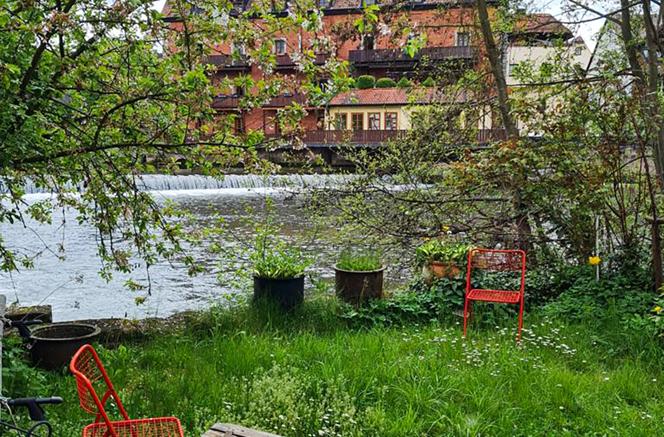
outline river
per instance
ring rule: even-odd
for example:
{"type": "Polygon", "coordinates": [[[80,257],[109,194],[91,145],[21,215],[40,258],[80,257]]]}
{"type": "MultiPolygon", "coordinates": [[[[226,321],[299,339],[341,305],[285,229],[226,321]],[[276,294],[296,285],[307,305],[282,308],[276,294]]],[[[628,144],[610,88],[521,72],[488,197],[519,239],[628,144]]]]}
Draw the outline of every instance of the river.
{"type": "MultiPolygon", "coordinates": [[[[223,300],[224,295],[247,291],[239,290],[232,277],[233,266],[210,254],[202,247],[187,248],[197,261],[206,267],[206,272],[193,277],[188,276],[183,264],[162,261],[150,267],[151,295],[141,304],[136,304],[136,298],[147,295],[145,291],[131,291],[124,285],[127,279],[146,281],[146,269],[138,267],[131,275],[115,273],[113,279],[107,282],[99,276],[101,263],[97,253],[96,233],[90,225],[80,225],[73,218],[73,212],[67,212],[67,223],[63,233],[61,212],[57,212],[51,225],[28,222],[28,226],[4,224],[0,225],[0,234],[8,246],[30,252],[38,250],[44,246],[56,247],[62,240],[65,250],[63,260],[58,254],[46,251],[36,259],[34,268],[8,274],[0,272],[0,293],[6,294],[9,302],[17,301],[22,306],[41,304],[52,305],[54,321],[115,317],[139,318],[152,317],[165,317],[179,311],[204,308],[223,300]]],[[[312,225],[302,207],[303,196],[297,193],[310,187],[332,186],[344,183],[346,176],[274,176],[267,178],[256,176],[229,176],[222,180],[196,176],[171,176],[149,175],[144,178],[145,189],[151,192],[157,201],[173,200],[191,212],[198,224],[205,224],[219,214],[235,226],[234,233],[251,239],[252,229],[242,218],[246,215],[246,207],[253,207],[256,211],[252,219],[260,219],[265,196],[270,196],[274,201],[277,221],[285,234],[296,237],[309,232],[312,225]]],[[[307,249],[316,255],[311,271],[325,279],[333,278],[331,267],[340,248],[328,241],[323,233],[309,241],[307,249]]],[[[50,194],[41,192],[35,187],[28,187],[27,202],[33,202],[50,194]]],[[[401,282],[400,273],[392,272],[390,277],[393,282],[401,282]]],[[[308,281],[307,288],[311,291],[312,285],[308,281]]]]}

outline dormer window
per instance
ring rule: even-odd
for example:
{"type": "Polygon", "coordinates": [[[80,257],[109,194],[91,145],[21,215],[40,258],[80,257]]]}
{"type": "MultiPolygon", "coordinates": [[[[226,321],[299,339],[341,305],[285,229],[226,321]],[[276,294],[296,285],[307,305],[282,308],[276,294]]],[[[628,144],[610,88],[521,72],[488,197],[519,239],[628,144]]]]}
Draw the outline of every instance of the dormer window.
{"type": "Polygon", "coordinates": [[[456,45],[459,47],[466,47],[470,46],[471,38],[470,33],[465,31],[458,31],[456,35],[456,45]]]}
{"type": "Polygon", "coordinates": [[[285,55],[286,53],[286,40],[284,39],[275,39],[274,42],[274,50],[276,55],[285,55]]]}

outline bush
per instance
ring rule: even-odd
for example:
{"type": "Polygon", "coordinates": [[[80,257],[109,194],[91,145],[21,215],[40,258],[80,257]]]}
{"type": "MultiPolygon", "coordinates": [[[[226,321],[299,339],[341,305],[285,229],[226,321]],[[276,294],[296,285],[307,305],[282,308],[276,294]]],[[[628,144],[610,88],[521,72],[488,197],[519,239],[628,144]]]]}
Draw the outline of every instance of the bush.
{"type": "Polygon", "coordinates": [[[639,280],[639,274],[625,275],[615,274],[603,277],[598,282],[595,278],[591,268],[580,269],[569,286],[558,298],[544,307],[544,312],[550,316],[562,318],[568,320],[590,320],[596,322],[601,322],[608,319],[627,320],[637,314],[646,313],[652,306],[654,295],[649,289],[649,284],[645,281],[639,280]]]}
{"type": "Polygon", "coordinates": [[[367,75],[363,75],[359,77],[355,80],[355,84],[358,89],[366,89],[373,88],[375,85],[376,81],[374,77],[375,76],[367,75]]]}
{"type": "Polygon", "coordinates": [[[397,83],[397,87],[402,88],[408,88],[412,86],[412,82],[408,79],[406,77],[402,77],[397,83]]]}
{"type": "Polygon", "coordinates": [[[431,77],[427,77],[425,81],[423,82],[422,83],[423,86],[428,87],[432,87],[436,86],[436,84],[435,80],[431,77]]]}
{"type": "Polygon", "coordinates": [[[389,78],[381,78],[376,81],[375,86],[378,88],[393,88],[397,86],[397,84],[393,79],[389,78]]]}

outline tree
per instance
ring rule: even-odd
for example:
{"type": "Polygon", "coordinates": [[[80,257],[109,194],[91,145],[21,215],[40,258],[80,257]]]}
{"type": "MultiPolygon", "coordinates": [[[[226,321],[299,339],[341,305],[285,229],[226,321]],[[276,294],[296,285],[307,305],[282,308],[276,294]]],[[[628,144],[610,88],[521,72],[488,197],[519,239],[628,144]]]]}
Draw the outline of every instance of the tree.
{"type": "MultiPolygon", "coordinates": [[[[257,158],[256,148],[269,143],[260,135],[237,136],[233,133],[232,116],[219,116],[211,108],[212,98],[229,85],[241,85],[252,91],[244,97],[244,105],[258,105],[292,85],[307,89],[314,100],[336,92],[336,85],[347,86],[344,66],[333,58],[323,67],[314,66],[315,53],[305,53],[300,63],[308,81],[293,85],[279,76],[258,81],[248,77],[215,79],[206,58],[214,47],[255,37],[262,44],[252,47],[249,54],[268,72],[275,65],[268,35],[298,27],[316,31],[318,12],[309,3],[286,17],[273,13],[267,4],[240,15],[231,13],[232,3],[198,1],[196,6],[176,0],[169,5],[183,25],[177,29],[152,8],[152,1],[50,0],[36,3],[8,0],[0,9],[0,139],[0,223],[27,223],[27,217],[47,223],[54,208],[74,208],[77,219],[93,224],[99,236],[99,252],[104,264],[102,274],[110,277],[112,270],[131,271],[133,264],[130,260],[139,255],[149,267],[159,257],[181,257],[192,273],[198,269],[181,244],[185,235],[181,223],[169,219],[169,214],[182,214],[175,209],[159,207],[141,187],[141,173],[175,171],[178,162],[207,174],[217,175],[225,167],[239,162],[257,168],[266,165],[257,158]],[[29,204],[22,197],[29,182],[55,194],[53,198],[29,204]],[[322,91],[316,79],[321,76],[329,78],[330,88],[322,91]]],[[[0,270],[9,271],[32,265],[35,254],[7,247],[0,237],[0,270]]],[[[296,104],[284,110],[284,122],[295,124],[305,111],[296,104]]]]}

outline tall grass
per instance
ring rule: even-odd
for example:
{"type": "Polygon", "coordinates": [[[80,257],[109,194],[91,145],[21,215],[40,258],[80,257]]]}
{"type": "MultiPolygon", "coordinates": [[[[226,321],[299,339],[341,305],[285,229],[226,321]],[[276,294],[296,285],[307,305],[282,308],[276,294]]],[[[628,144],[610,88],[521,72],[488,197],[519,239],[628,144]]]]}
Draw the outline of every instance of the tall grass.
{"type": "MultiPolygon", "coordinates": [[[[458,323],[430,323],[397,328],[349,329],[339,318],[336,300],[321,298],[306,302],[302,309],[290,315],[264,309],[242,307],[231,310],[214,309],[191,320],[186,331],[138,345],[124,346],[114,350],[102,350],[102,356],[132,417],[175,415],[182,419],[187,435],[198,436],[214,422],[233,422],[290,436],[525,435],[664,435],[664,399],[661,350],[656,341],[625,330],[621,324],[608,322],[601,329],[589,324],[566,326],[534,314],[527,316],[522,344],[515,343],[514,319],[492,327],[473,327],[468,339],[463,341],[458,323]]],[[[48,374],[48,389],[66,398],[66,404],[48,410],[59,436],[79,435],[81,427],[90,420],[78,408],[73,378],[65,374],[48,374]]]]}

